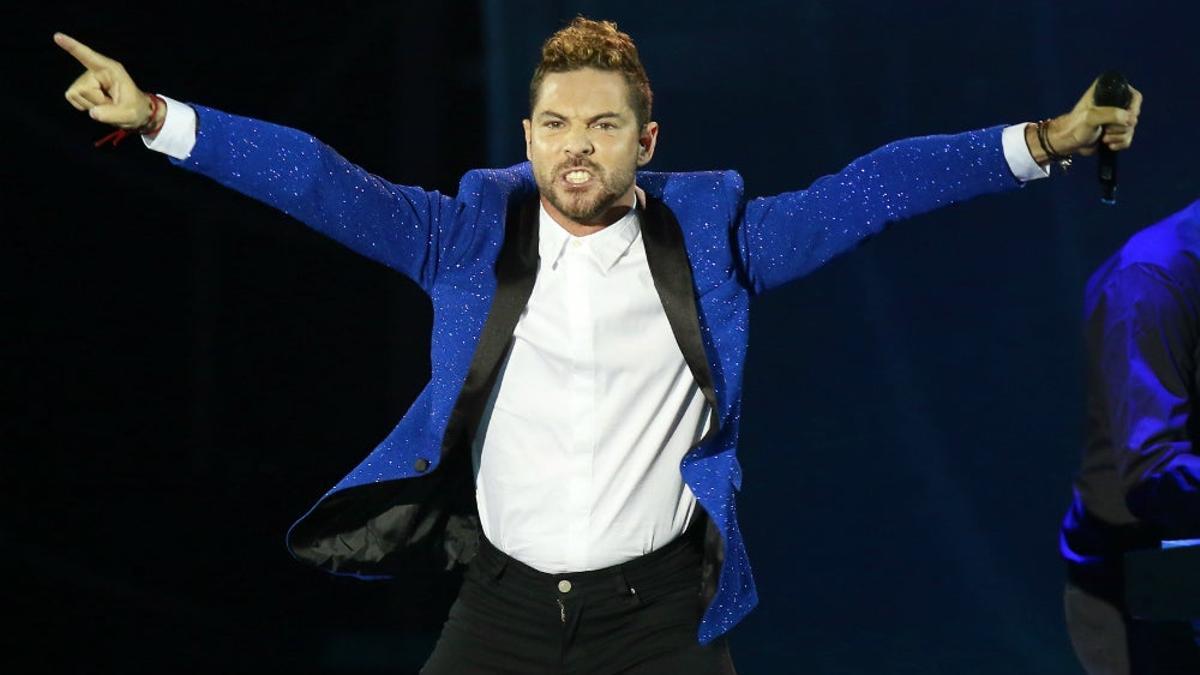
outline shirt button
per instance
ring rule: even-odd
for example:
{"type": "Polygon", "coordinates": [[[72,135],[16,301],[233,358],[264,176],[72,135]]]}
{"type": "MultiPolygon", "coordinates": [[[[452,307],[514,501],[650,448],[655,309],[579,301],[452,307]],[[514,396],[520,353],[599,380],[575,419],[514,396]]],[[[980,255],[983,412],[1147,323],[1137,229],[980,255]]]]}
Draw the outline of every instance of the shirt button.
{"type": "Polygon", "coordinates": [[[414,467],[417,472],[423,473],[429,469],[430,463],[428,459],[422,458],[418,458],[414,463],[414,467]]]}
{"type": "Polygon", "coordinates": [[[558,590],[562,593],[569,593],[572,588],[572,583],[568,580],[562,580],[558,582],[558,590]]]}
{"type": "Polygon", "coordinates": [[[579,248],[582,246],[582,242],[578,239],[574,239],[573,241],[572,239],[572,246],[575,248],[579,248]]]}

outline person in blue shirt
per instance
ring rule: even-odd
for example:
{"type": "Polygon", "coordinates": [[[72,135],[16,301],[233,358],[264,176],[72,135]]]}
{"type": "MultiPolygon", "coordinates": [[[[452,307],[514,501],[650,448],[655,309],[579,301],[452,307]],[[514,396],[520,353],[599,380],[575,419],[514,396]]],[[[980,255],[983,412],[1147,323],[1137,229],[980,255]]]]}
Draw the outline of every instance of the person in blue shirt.
{"type": "Polygon", "coordinates": [[[1130,616],[1123,599],[1122,555],[1129,550],[1159,547],[1164,540],[1200,538],[1200,455],[1197,451],[1200,392],[1200,202],[1196,202],[1135,234],[1091,276],[1085,291],[1085,339],[1087,363],[1087,424],[1082,466],[1075,481],[1073,502],[1062,523],[1060,551],[1067,564],[1065,608],[1069,634],[1079,659],[1092,675],[1200,673],[1200,651],[1188,623],[1140,621],[1130,616]]]}

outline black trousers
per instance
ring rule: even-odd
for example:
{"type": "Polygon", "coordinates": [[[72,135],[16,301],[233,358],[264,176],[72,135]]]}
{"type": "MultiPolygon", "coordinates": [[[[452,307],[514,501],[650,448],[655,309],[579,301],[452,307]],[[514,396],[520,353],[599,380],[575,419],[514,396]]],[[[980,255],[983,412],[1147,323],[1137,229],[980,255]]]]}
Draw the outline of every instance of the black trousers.
{"type": "Polygon", "coordinates": [[[735,675],[725,639],[703,646],[698,643],[697,632],[704,605],[701,595],[702,528],[695,528],[657,551],[619,566],[579,573],[545,574],[510,558],[482,537],[480,552],[468,567],[460,594],[453,605],[433,652],[422,670],[422,675],[552,675],[643,675],[677,673],[692,675],[735,675]]]}
{"type": "Polygon", "coordinates": [[[1118,597],[1109,593],[1097,592],[1068,580],[1064,593],[1064,605],[1067,627],[1075,653],[1088,675],[1200,675],[1200,637],[1188,622],[1152,622],[1133,619],[1124,609],[1118,597]]]}

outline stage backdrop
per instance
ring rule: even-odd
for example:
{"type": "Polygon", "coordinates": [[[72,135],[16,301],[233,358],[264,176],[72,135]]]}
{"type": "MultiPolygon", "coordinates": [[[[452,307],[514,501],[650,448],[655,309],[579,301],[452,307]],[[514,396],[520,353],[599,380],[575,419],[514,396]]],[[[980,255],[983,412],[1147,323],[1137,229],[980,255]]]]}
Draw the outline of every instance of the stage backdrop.
{"type": "Polygon", "coordinates": [[[1085,276],[1129,234],[1200,197],[1196,11],[1180,3],[852,2],[636,2],[329,3],[301,11],[279,3],[134,6],[127,12],[80,3],[26,8],[5,33],[5,296],[11,322],[5,346],[0,530],[9,590],[0,670],[28,672],[415,673],[435,640],[457,580],[418,572],[396,584],[338,580],[293,562],[282,546],[286,528],[388,432],[428,377],[429,303],[412,284],[310,232],[286,216],[175,167],[131,138],[115,149],[90,146],[107,131],[67,105],[61,95],[81,69],[50,41],[59,29],[122,61],[144,89],[304,129],[384,179],[453,192],[464,169],[520,162],[528,79],[542,39],[577,13],[615,20],[637,40],[652,81],[661,136],[654,170],[737,169],[752,196],[798,189],[893,138],[1028,121],[1065,112],[1101,70],[1120,68],[1148,99],[1133,151],[1121,158],[1120,204],[1100,205],[1092,160],[1008,195],[985,198],[900,224],[809,277],[758,300],[754,308],[741,449],[745,479],[739,507],[762,602],[731,638],[741,673],[1077,673],[1061,620],[1057,528],[1079,451],[1082,421],[1080,302],[1085,276]]]}

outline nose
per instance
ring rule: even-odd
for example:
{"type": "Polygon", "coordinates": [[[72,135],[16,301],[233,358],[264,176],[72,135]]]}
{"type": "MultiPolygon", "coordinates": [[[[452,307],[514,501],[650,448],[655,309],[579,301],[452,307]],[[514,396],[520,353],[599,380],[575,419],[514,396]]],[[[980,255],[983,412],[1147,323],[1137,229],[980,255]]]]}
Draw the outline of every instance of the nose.
{"type": "Polygon", "coordinates": [[[594,149],[586,129],[577,126],[568,133],[564,147],[565,152],[571,156],[588,156],[592,154],[594,149]]]}

